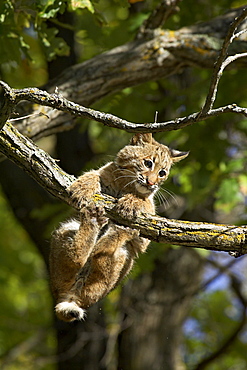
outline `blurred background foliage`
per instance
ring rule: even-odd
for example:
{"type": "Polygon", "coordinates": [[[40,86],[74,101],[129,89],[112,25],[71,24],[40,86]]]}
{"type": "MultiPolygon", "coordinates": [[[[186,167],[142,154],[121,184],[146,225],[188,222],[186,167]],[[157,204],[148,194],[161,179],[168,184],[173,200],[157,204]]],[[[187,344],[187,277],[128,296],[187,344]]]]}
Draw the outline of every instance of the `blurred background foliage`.
{"type": "MultiPolygon", "coordinates": [[[[62,56],[69,56],[70,47],[59,35],[57,26],[74,31],[76,60],[82,62],[96,55],[133,39],[137,29],[159,1],[94,0],[64,1],[52,0],[35,2],[26,0],[13,1],[0,0],[0,77],[13,87],[42,86],[49,80],[48,66],[51,61],[62,56]],[[66,11],[73,13],[73,24],[62,23],[58,16],[66,11]]],[[[161,204],[159,209],[161,214],[190,220],[246,224],[247,177],[246,172],[247,137],[246,133],[247,121],[239,116],[223,115],[180,130],[157,134],[156,138],[172,147],[190,151],[190,158],[175,167],[165,187],[170,194],[165,193],[165,207],[161,204]]],[[[52,301],[49,290],[46,268],[42,259],[27,233],[14,217],[3,192],[0,192],[0,245],[1,249],[0,274],[1,303],[0,308],[0,354],[2,368],[13,370],[27,368],[54,369],[56,341],[52,325],[52,301]]],[[[188,369],[193,369],[202,358],[219,346],[238,324],[241,319],[241,305],[230,285],[229,271],[237,276],[242,285],[246,280],[246,257],[234,261],[224,254],[199,251],[206,262],[204,278],[184,327],[183,357],[188,369]],[[231,263],[231,267],[222,272],[221,266],[231,263]],[[215,275],[210,284],[205,283],[215,275]]],[[[201,107],[206,95],[212,70],[189,69],[163,80],[148,82],[140,86],[124,89],[95,103],[93,108],[114,114],[134,122],[152,122],[158,110],[158,121],[163,121],[195,112],[201,107]]],[[[81,170],[97,166],[109,160],[130,138],[130,134],[105,127],[97,122],[81,122],[81,131],[88,131],[90,147],[94,155],[81,170]]],[[[216,2],[211,0],[184,0],[180,6],[180,12],[170,18],[165,27],[173,30],[215,17],[234,7],[244,5],[244,1],[221,0],[216,2]]],[[[247,107],[247,70],[233,70],[225,71],[220,83],[215,106],[235,103],[247,107]]],[[[239,370],[247,368],[246,351],[247,333],[245,327],[235,339],[230,348],[206,368],[210,370],[234,369],[239,370]]],[[[47,244],[49,232],[68,212],[66,206],[51,205],[33,211],[33,217],[45,219],[49,215],[46,232],[47,244]]],[[[140,258],[130,278],[135,279],[141,272],[153,271],[155,259],[164,252],[165,246],[154,244],[148,253],[140,258]]],[[[119,289],[111,294],[103,303],[108,316],[109,327],[116,321],[119,289]]]]}

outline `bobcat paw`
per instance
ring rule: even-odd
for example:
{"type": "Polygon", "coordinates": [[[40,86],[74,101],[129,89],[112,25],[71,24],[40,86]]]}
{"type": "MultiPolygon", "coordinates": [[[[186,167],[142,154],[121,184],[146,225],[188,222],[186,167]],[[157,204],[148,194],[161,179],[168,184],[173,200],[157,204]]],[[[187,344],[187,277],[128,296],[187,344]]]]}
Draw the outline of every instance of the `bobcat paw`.
{"type": "Polygon", "coordinates": [[[93,196],[93,192],[92,194],[87,190],[81,189],[78,187],[73,188],[73,183],[72,185],[69,189],[69,193],[73,203],[74,204],[81,209],[88,208],[92,202],[93,201],[89,199],[93,196]]]}
{"type": "Polygon", "coordinates": [[[116,210],[122,217],[131,218],[135,218],[141,213],[140,206],[140,200],[135,197],[135,196],[131,194],[127,194],[118,200],[118,202],[116,206],[116,210]]]}
{"type": "Polygon", "coordinates": [[[83,208],[89,207],[93,203],[92,199],[93,195],[100,192],[100,185],[99,176],[93,171],[86,173],[78,178],[75,182],[72,183],[68,189],[69,192],[72,199],[73,203],[77,205],[80,209],[83,208]]]}
{"type": "Polygon", "coordinates": [[[89,216],[92,222],[93,222],[97,223],[99,227],[103,227],[108,221],[108,219],[105,215],[105,209],[102,207],[94,206],[96,207],[88,209],[89,216]]]}
{"type": "Polygon", "coordinates": [[[78,306],[75,302],[69,302],[65,301],[65,302],[58,303],[55,307],[55,312],[58,318],[63,321],[67,322],[71,322],[76,320],[80,320],[79,321],[84,319],[86,314],[86,311],[78,306]]]}
{"type": "Polygon", "coordinates": [[[80,214],[81,216],[82,221],[89,223],[94,223],[92,224],[96,225],[101,228],[102,227],[108,222],[108,218],[105,215],[105,211],[103,207],[99,207],[95,205],[93,206],[95,207],[91,207],[81,210],[80,214]]]}

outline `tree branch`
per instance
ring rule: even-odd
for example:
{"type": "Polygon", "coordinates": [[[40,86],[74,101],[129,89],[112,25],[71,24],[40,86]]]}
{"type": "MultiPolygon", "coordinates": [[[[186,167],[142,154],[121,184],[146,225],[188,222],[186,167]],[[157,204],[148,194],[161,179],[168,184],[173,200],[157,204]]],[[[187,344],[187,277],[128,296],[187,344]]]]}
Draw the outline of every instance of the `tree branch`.
{"type": "MultiPolygon", "coordinates": [[[[216,115],[230,112],[247,116],[247,108],[240,107],[234,104],[211,110],[219,77],[219,72],[225,62],[234,60],[224,59],[228,45],[239,23],[247,10],[243,10],[228,35],[222,49],[220,62],[217,62],[216,68],[208,96],[209,108],[191,115],[166,122],[145,124],[141,123],[136,124],[119,118],[110,114],[106,114],[83,106],[67,99],[68,92],[63,85],[63,91],[67,91],[66,97],[59,93],[57,88],[53,94],[36,88],[12,89],[6,83],[1,82],[3,93],[3,115],[0,128],[20,101],[24,100],[47,107],[43,114],[50,112],[52,117],[57,116],[59,111],[69,113],[74,116],[81,116],[95,120],[109,126],[131,132],[150,132],[167,131],[181,128],[216,115]]],[[[93,200],[105,207],[108,216],[118,223],[138,229],[143,237],[160,242],[214,250],[226,251],[238,256],[247,253],[246,227],[228,226],[206,223],[171,220],[144,215],[135,219],[122,219],[115,210],[116,199],[103,194],[96,194],[93,200]]],[[[26,138],[8,122],[0,132],[0,151],[22,168],[51,194],[73,206],[67,190],[69,186],[76,178],[64,172],[50,156],[39,148],[30,140],[26,138]]],[[[115,52],[111,51],[97,58],[106,58],[110,66],[114,59],[115,52]]],[[[135,43],[135,47],[140,47],[147,52],[147,42],[135,43]]],[[[39,131],[35,131],[28,134],[36,139],[39,131]]],[[[56,129],[48,127],[49,134],[56,129]]],[[[166,45],[166,49],[171,49],[171,45],[166,45]]],[[[128,45],[125,52],[130,52],[128,45]]],[[[179,49],[178,45],[174,46],[175,50],[179,49]]],[[[122,87],[118,80],[118,88],[122,87]]],[[[90,66],[94,63],[91,59],[90,66]]],[[[137,76],[134,81],[139,81],[137,76]]]]}
{"type": "Polygon", "coordinates": [[[144,123],[133,123],[113,115],[88,108],[68,100],[57,92],[53,94],[49,94],[48,92],[35,88],[11,89],[7,84],[0,80],[0,84],[5,91],[4,97],[5,101],[5,106],[8,106],[8,101],[11,108],[7,109],[10,113],[20,100],[26,100],[41,105],[51,107],[78,117],[82,116],[82,117],[100,122],[109,127],[113,127],[119,129],[132,133],[145,132],[162,132],[180,129],[206,119],[226,113],[234,113],[243,115],[247,117],[247,108],[240,107],[235,104],[220,107],[216,109],[212,109],[204,114],[197,112],[187,116],[164,122],[144,123]]]}
{"type": "Polygon", "coordinates": [[[181,3],[181,0],[162,0],[158,5],[153,11],[149,17],[145,20],[136,36],[137,39],[144,37],[145,37],[145,34],[152,30],[156,29],[162,26],[167,20],[167,19],[175,13],[179,11],[178,7],[177,6],[180,1],[181,3]]]}
{"type": "Polygon", "coordinates": [[[235,33],[240,24],[244,21],[247,16],[247,8],[243,8],[243,9],[239,16],[235,18],[230,26],[222,46],[219,53],[212,76],[209,91],[204,105],[201,111],[201,114],[204,115],[211,110],[215,101],[218,85],[224,69],[226,68],[226,66],[233,62],[233,61],[243,57],[247,57],[247,53],[238,53],[233,56],[227,57],[227,53],[230,45],[236,37],[239,37],[242,33],[246,31],[246,28],[237,34],[235,33]]]}
{"type": "MultiPolygon", "coordinates": [[[[108,51],[85,62],[67,69],[56,79],[43,88],[49,92],[55,92],[56,86],[64,98],[75,101],[85,107],[107,95],[127,87],[133,86],[141,83],[166,77],[174,74],[189,66],[194,66],[204,68],[213,68],[216,59],[229,26],[234,18],[242,13],[242,8],[232,10],[226,14],[211,21],[174,31],[156,29],[149,34],[147,39],[136,40],[108,51]]],[[[67,110],[62,111],[54,110],[52,106],[43,106],[42,111],[49,118],[41,117],[35,120],[31,118],[15,123],[18,130],[27,136],[35,139],[72,128],[75,124],[74,120],[66,114],[67,110]]],[[[198,113],[197,113],[168,122],[162,126],[153,127],[153,131],[182,128],[189,122],[193,122],[198,113]]],[[[241,39],[234,42],[229,54],[234,55],[247,50],[247,42],[241,39]]],[[[40,111],[40,107],[26,102],[22,106],[22,116],[32,112],[40,111]]],[[[236,59],[234,64],[236,68],[240,66],[246,67],[245,59],[236,59]]],[[[230,111],[228,107],[223,107],[220,113],[230,111]]],[[[212,111],[207,117],[217,115],[218,111],[212,111]]],[[[134,132],[133,125],[126,130],[134,132]]],[[[140,124],[139,129],[143,129],[144,125],[140,124]]],[[[205,119],[203,114],[200,119],[205,119]]],[[[242,22],[241,27],[245,26],[242,22]]]]}
{"type": "MultiPolygon", "coordinates": [[[[172,244],[229,252],[234,252],[236,257],[247,253],[247,227],[243,226],[239,227],[231,225],[226,226],[217,224],[171,220],[163,218],[157,216],[143,215],[134,219],[126,219],[119,216],[114,208],[118,199],[102,194],[96,194],[93,198],[94,201],[105,208],[108,217],[118,223],[140,230],[140,235],[149,239],[167,244],[172,244]]],[[[0,151],[24,170],[52,195],[62,200],[75,208],[78,207],[72,203],[68,189],[69,185],[75,180],[75,177],[68,174],[60,168],[55,160],[42,150],[37,147],[32,141],[21,134],[8,122],[0,132],[0,151]]]]}

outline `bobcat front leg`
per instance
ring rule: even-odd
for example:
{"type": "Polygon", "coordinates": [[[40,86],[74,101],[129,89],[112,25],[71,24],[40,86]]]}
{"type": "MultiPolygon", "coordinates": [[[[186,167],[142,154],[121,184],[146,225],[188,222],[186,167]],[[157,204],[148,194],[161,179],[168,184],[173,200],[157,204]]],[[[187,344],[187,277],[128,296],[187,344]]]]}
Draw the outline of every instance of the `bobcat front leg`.
{"type": "Polygon", "coordinates": [[[85,279],[87,278],[89,264],[88,259],[94,247],[100,229],[105,222],[105,218],[102,216],[101,211],[94,213],[85,210],[80,215],[80,222],[77,220],[72,220],[62,224],[53,234],[51,242],[50,263],[50,267],[51,287],[57,303],[55,309],[57,316],[64,321],[72,321],[76,319],[82,319],[84,316],[84,311],[79,308],[77,291],[75,288],[75,283],[79,275],[85,279]]]}

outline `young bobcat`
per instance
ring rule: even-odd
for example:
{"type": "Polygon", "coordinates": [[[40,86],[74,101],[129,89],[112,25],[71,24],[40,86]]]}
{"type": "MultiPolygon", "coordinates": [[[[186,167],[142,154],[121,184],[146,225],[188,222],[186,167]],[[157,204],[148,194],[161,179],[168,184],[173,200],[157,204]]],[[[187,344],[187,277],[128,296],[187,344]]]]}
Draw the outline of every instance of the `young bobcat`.
{"type": "Polygon", "coordinates": [[[103,209],[96,207],[91,199],[94,194],[102,192],[112,196],[118,198],[117,210],[123,216],[132,216],[144,213],[155,214],[155,208],[153,198],[160,185],[167,179],[172,164],[186,157],[189,153],[172,150],[154,140],[151,134],[135,134],[129,145],[125,146],[117,155],[115,161],[109,163],[97,170],[90,171],[79,177],[69,188],[72,198],[80,205],[80,213],[77,219],[70,220],[62,224],[53,234],[51,243],[50,266],[51,287],[56,301],[55,311],[59,319],[66,321],[82,320],[85,315],[85,309],[98,301],[109,293],[130,271],[134,260],[139,254],[145,252],[150,241],[140,237],[137,231],[129,228],[117,225],[112,221],[107,219],[104,215],[103,209]]]}

